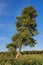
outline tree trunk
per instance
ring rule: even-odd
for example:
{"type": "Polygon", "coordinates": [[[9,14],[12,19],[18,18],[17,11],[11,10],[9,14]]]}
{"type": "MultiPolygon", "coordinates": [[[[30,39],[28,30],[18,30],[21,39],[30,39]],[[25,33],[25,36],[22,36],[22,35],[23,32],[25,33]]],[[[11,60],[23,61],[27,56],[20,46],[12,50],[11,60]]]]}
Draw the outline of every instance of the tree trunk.
{"type": "Polygon", "coordinates": [[[21,47],[19,47],[19,51],[18,51],[15,59],[16,59],[20,58],[22,54],[21,53],[21,47]]]}

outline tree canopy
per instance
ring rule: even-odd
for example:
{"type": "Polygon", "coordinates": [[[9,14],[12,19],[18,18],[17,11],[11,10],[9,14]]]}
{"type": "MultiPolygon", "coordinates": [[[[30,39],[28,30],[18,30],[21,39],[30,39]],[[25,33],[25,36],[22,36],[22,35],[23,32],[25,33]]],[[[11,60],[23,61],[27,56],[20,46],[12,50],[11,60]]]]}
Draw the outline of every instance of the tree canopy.
{"type": "Polygon", "coordinates": [[[18,47],[20,52],[21,50],[22,45],[26,46],[29,45],[31,46],[29,47],[32,47],[37,43],[35,39],[34,40],[34,35],[35,37],[38,33],[38,31],[36,27],[37,27],[36,19],[37,15],[37,11],[33,8],[35,7],[29,6],[26,7],[22,10],[21,15],[16,17],[17,21],[15,22],[16,28],[18,32],[13,36],[12,37],[12,42],[14,45],[14,47],[15,45],[17,49],[18,47]]]}

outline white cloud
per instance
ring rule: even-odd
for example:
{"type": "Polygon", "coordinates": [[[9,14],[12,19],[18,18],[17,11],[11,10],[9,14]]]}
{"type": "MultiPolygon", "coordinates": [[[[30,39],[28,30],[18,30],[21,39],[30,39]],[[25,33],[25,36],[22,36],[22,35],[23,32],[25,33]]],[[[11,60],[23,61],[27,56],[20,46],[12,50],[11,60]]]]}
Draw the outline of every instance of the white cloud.
{"type": "Polygon", "coordinates": [[[14,25],[15,24],[9,23],[7,24],[0,24],[0,32],[2,32],[3,30],[4,33],[9,31],[10,32],[14,32],[14,29],[16,29],[14,25]]]}
{"type": "Polygon", "coordinates": [[[14,24],[10,23],[6,24],[0,24],[0,28],[11,28],[9,27],[14,26],[14,24]]]}
{"type": "Polygon", "coordinates": [[[0,42],[2,42],[6,40],[6,37],[0,37],[0,42]]]}
{"type": "Polygon", "coordinates": [[[6,3],[2,2],[0,4],[0,15],[6,15],[7,14],[7,10],[6,9],[8,6],[6,3]]]}

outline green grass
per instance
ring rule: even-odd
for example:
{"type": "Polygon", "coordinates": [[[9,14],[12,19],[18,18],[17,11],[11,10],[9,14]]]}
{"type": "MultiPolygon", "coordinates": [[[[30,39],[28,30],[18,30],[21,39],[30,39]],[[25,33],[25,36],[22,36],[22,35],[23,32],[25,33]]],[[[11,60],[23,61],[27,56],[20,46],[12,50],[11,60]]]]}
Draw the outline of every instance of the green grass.
{"type": "Polygon", "coordinates": [[[29,55],[24,55],[20,58],[19,59],[11,58],[7,59],[9,58],[0,58],[0,65],[43,65],[43,55],[41,54],[37,55],[39,54],[33,54],[29,55]]]}

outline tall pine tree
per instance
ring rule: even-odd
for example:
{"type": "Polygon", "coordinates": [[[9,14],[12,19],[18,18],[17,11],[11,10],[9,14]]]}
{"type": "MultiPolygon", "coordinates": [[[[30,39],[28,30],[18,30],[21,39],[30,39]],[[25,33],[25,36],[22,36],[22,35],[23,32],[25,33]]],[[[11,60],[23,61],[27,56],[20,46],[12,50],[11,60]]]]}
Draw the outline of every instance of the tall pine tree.
{"type": "Polygon", "coordinates": [[[35,9],[31,6],[26,6],[28,7],[25,7],[22,11],[20,16],[16,17],[17,21],[15,24],[16,24],[17,30],[18,31],[17,34],[16,34],[12,37],[12,41],[13,43],[16,47],[17,48],[20,50],[17,52],[16,58],[21,57],[21,52],[20,54],[22,45],[26,46],[29,45],[31,46],[29,47],[33,47],[36,43],[36,39],[35,41],[34,36],[38,34],[38,31],[36,27],[37,27],[36,19],[37,15],[37,13],[35,9]]]}

